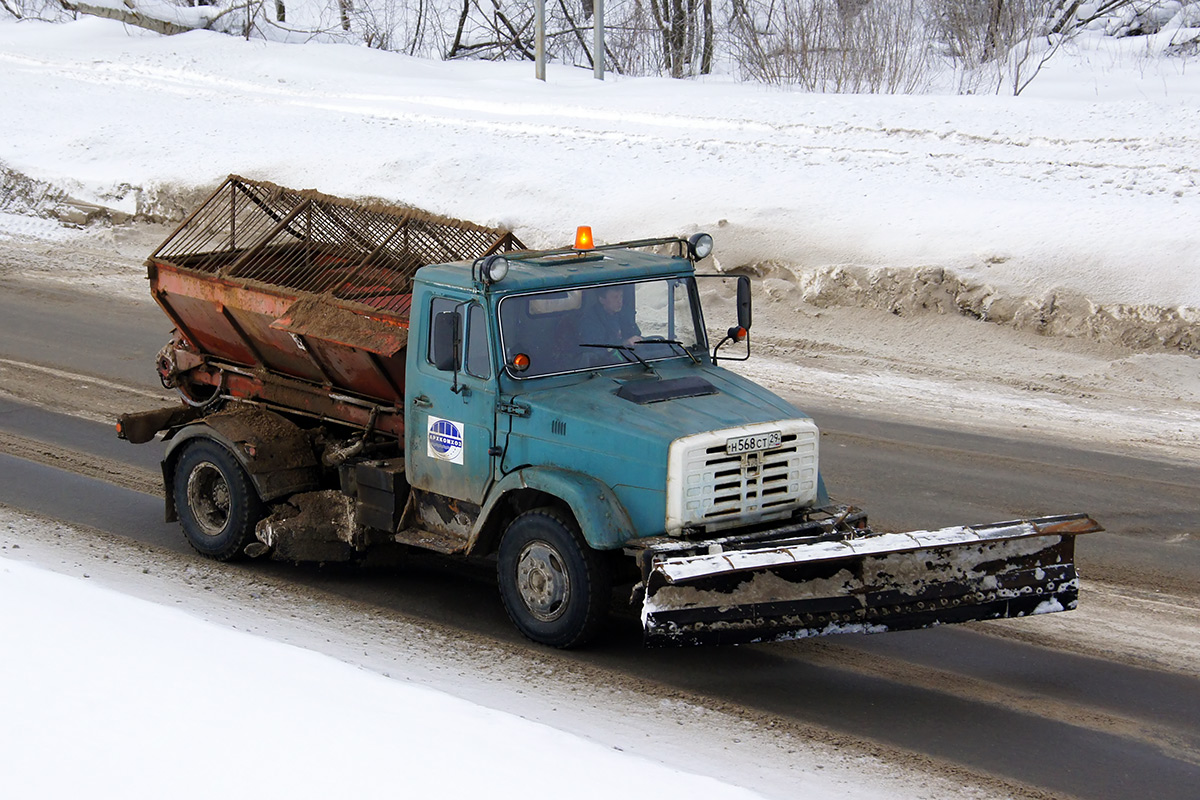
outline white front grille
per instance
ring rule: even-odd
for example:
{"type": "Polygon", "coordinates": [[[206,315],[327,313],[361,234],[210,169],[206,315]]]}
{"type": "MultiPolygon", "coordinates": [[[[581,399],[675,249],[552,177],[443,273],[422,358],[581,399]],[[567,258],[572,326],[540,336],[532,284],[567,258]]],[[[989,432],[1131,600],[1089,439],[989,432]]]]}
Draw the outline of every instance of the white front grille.
{"type": "Polygon", "coordinates": [[[791,419],[703,433],[677,439],[671,445],[668,464],[667,533],[678,534],[683,528],[702,526],[711,530],[788,516],[794,509],[812,504],[816,501],[818,465],[818,428],[809,419],[791,419]],[[727,440],[750,435],[764,434],[778,430],[783,436],[780,446],[767,450],[731,455],[726,452],[727,440]]]}

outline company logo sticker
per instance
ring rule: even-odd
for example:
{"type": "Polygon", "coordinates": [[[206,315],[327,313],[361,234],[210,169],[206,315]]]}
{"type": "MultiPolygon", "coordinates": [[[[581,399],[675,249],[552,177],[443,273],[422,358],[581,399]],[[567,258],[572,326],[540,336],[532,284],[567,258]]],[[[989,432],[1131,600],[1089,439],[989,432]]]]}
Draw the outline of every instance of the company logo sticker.
{"type": "Polygon", "coordinates": [[[427,455],[432,458],[457,464],[463,464],[463,452],[464,448],[462,423],[430,416],[428,420],[427,455]]]}

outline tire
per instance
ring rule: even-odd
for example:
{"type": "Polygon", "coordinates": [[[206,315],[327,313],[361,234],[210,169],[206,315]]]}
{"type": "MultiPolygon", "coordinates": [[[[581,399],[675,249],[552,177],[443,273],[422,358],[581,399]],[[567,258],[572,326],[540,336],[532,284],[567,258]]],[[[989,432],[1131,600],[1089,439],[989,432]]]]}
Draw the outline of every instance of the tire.
{"type": "Polygon", "coordinates": [[[575,524],[552,509],[544,508],[524,512],[508,526],[501,540],[498,561],[498,580],[502,601],[511,620],[524,635],[535,642],[563,649],[579,647],[595,636],[604,622],[610,598],[611,586],[606,562],[584,542],[575,524]]]}
{"type": "Polygon", "coordinates": [[[255,540],[254,531],[257,523],[265,514],[265,508],[248,476],[236,459],[224,446],[210,440],[200,439],[186,445],[176,464],[173,477],[173,496],[182,529],[190,545],[201,555],[220,561],[234,560],[243,556],[246,545],[255,540]]]}

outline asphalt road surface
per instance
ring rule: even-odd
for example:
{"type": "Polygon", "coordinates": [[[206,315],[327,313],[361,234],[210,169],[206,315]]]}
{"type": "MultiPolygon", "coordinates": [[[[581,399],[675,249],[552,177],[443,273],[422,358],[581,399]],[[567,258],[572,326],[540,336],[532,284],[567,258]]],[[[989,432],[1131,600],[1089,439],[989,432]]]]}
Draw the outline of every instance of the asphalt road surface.
{"type": "MultiPolygon", "coordinates": [[[[816,725],[862,740],[875,741],[1063,796],[1087,798],[1196,798],[1200,791],[1200,679],[1037,646],[983,633],[978,626],[724,649],[644,650],[635,619],[618,613],[601,645],[570,656],[607,672],[615,685],[634,675],[765,714],[816,725]]],[[[836,497],[871,509],[874,523],[904,528],[993,521],[1031,514],[1087,511],[1109,530],[1078,539],[1078,561],[1085,576],[1147,588],[1161,586],[1195,595],[1200,568],[1200,470],[1022,440],[980,437],[838,415],[799,400],[822,425],[823,472],[836,497]]],[[[15,444],[0,451],[0,503],[183,552],[187,548],[176,526],[162,523],[162,499],[150,493],[160,444],[133,446],[115,439],[111,426],[54,412],[52,399],[35,404],[0,399],[0,443],[44,442],[46,452],[67,453],[57,461],[35,458],[15,444]],[[112,464],[132,478],[114,480],[112,464]]],[[[0,285],[0,371],[23,362],[149,390],[154,388],[153,360],[170,327],[155,306],[11,282],[0,285]]],[[[434,559],[406,570],[402,582],[385,572],[325,571],[264,563],[262,569],[444,625],[518,643],[485,569],[451,566],[434,559]]]]}

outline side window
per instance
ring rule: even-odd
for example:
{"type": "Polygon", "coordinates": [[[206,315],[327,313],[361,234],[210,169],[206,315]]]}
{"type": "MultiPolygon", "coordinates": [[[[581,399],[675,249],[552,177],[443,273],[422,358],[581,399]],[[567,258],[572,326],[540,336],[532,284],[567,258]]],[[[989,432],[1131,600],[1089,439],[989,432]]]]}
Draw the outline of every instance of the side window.
{"type": "MultiPolygon", "coordinates": [[[[461,340],[464,344],[463,364],[458,365],[470,375],[485,379],[491,377],[491,363],[489,350],[486,312],[480,304],[472,302],[464,302],[442,297],[433,297],[431,303],[430,321],[436,319],[439,313],[458,312],[463,316],[465,330],[460,330],[461,340]]],[[[433,339],[431,334],[426,356],[429,363],[433,365],[433,339]]]]}
{"type": "Polygon", "coordinates": [[[703,326],[697,327],[694,309],[698,308],[698,304],[694,307],[692,302],[693,278],[672,280],[668,284],[671,295],[670,329],[668,338],[683,342],[689,349],[701,341],[700,332],[703,326]]]}
{"type": "Polygon", "coordinates": [[[437,318],[438,313],[453,312],[459,304],[455,301],[444,297],[433,297],[431,303],[431,312],[428,318],[430,329],[428,347],[426,356],[429,363],[434,365],[433,350],[432,321],[437,318]]]}
{"type": "Polygon", "coordinates": [[[473,376],[481,378],[491,378],[491,365],[486,313],[483,307],[477,303],[471,303],[467,315],[466,360],[466,371],[473,376]]]}

